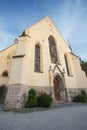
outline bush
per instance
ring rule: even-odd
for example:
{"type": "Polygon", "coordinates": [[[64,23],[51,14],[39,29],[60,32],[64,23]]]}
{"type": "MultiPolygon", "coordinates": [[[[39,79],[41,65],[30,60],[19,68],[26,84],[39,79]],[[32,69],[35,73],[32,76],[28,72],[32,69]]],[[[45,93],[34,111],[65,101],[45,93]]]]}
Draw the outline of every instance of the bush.
{"type": "Polygon", "coordinates": [[[82,90],[80,94],[76,95],[73,99],[74,102],[81,102],[85,103],[87,100],[87,96],[86,92],[82,90]]]}
{"type": "Polygon", "coordinates": [[[37,100],[36,91],[34,89],[30,89],[30,91],[28,93],[28,99],[25,106],[28,107],[36,107],[37,105],[37,100]]]}
{"type": "Polygon", "coordinates": [[[82,95],[85,97],[87,97],[87,95],[85,91],[83,89],[81,92],[81,96],[82,95]]]}
{"type": "Polygon", "coordinates": [[[50,95],[44,92],[45,93],[41,93],[38,97],[37,95],[37,105],[40,107],[49,107],[52,103],[52,99],[50,95]]]}

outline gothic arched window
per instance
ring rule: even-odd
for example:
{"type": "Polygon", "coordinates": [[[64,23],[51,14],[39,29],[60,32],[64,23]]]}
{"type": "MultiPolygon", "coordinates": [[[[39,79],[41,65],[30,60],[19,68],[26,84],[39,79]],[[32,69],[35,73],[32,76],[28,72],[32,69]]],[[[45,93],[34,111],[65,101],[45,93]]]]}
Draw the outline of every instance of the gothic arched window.
{"type": "Polygon", "coordinates": [[[49,48],[51,60],[51,62],[55,63],[58,62],[57,54],[56,45],[55,38],[54,40],[53,36],[51,36],[48,38],[49,44],[49,48]]]}
{"type": "Polygon", "coordinates": [[[40,47],[37,43],[35,46],[35,72],[40,72],[40,47]]]}
{"type": "Polygon", "coordinates": [[[72,73],[72,69],[69,57],[67,54],[64,54],[65,61],[67,72],[68,75],[70,76],[74,75],[72,73]]]}
{"type": "Polygon", "coordinates": [[[8,72],[6,71],[5,70],[2,74],[2,76],[7,77],[8,76],[8,72]]]}

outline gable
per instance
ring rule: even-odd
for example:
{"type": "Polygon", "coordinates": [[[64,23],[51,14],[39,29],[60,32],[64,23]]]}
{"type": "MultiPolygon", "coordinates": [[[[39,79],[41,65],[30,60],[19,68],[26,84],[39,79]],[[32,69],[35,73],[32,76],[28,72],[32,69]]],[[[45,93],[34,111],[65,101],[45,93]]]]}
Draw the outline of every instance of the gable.
{"type": "Polygon", "coordinates": [[[57,43],[58,43],[59,48],[62,48],[66,51],[71,52],[70,48],[69,47],[65,41],[57,28],[53,22],[50,17],[48,17],[48,16],[44,18],[31,27],[26,29],[25,29],[24,33],[25,31],[25,35],[26,35],[36,40],[36,41],[40,40],[42,43],[44,41],[45,43],[45,39],[49,39],[47,38],[51,35],[55,38],[57,43]]]}

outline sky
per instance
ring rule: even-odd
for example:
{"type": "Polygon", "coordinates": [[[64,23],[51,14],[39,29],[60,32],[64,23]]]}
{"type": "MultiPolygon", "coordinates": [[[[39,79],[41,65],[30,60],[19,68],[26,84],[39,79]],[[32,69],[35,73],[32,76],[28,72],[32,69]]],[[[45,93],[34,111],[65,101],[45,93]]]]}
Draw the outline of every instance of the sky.
{"type": "Polygon", "coordinates": [[[15,39],[17,39],[22,33],[26,28],[28,28],[43,18],[49,15],[54,22],[59,31],[62,35],[65,40],[71,47],[74,53],[79,56],[82,60],[87,61],[87,0],[0,0],[0,50],[1,50],[13,44],[15,39]]]}

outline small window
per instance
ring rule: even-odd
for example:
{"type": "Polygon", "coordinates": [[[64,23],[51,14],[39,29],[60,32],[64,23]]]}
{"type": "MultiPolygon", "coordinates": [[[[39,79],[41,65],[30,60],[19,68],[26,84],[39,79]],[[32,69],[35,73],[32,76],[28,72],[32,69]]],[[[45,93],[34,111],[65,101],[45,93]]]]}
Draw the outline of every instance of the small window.
{"type": "Polygon", "coordinates": [[[2,75],[2,76],[7,77],[8,76],[8,72],[6,71],[4,71],[2,75]]]}

